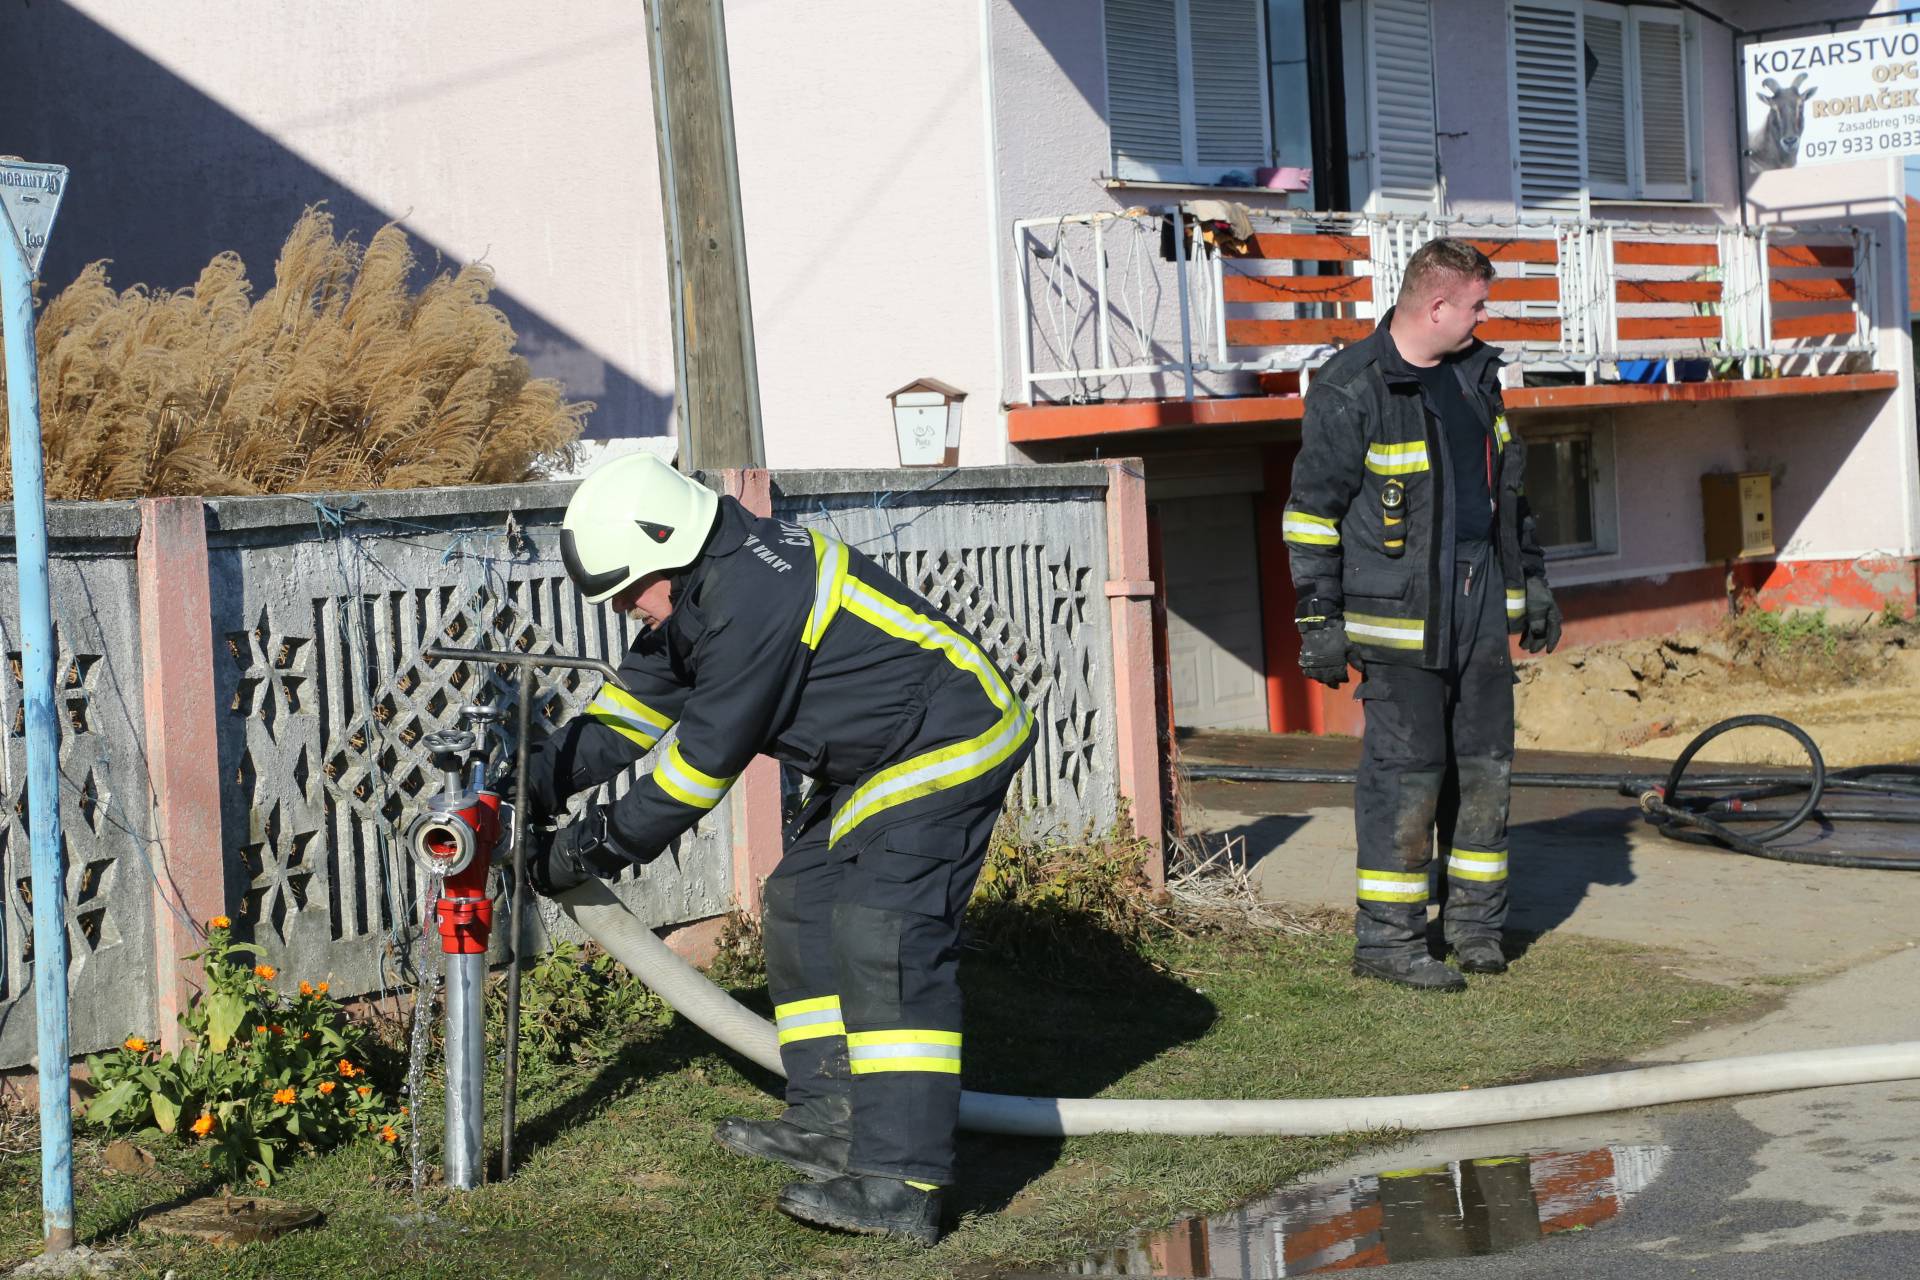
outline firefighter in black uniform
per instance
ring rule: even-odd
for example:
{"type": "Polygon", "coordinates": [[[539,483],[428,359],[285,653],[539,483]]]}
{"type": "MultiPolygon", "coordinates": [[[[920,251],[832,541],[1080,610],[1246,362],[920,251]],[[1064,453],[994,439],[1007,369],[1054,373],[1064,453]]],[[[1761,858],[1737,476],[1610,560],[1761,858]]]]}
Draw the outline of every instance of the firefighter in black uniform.
{"type": "Polygon", "coordinates": [[[527,794],[536,819],[561,813],[571,795],[612,778],[673,733],[653,768],[614,805],[590,809],[531,850],[530,879],[548,895],[649,862],[714,806],[756,754],[767,753],[810,778],[809,793],[788,822],[784,857],[765,884],[763,929],[789,1105],[777,1121],[724,1120],[715,1137],[734,1152],[782,1161],[810,1177],[783,1190],[778,1207],[807,1222],[934,1243],[938,1236],[941,1188],[951,1182],[961,1074],[961,1002],[957,979],[959,924],[1011,781],[1029,753],[1033,718],[991,659],[941,612],[859,552],[817,531],[758,517],[644,454],[607,463],[582,482],[565,515],[561,550],[569,574],[588,602],[606,601],[649,624],[587,709],[530,754],[527,794]]]}
{"type": "Polygon", "coordinates": [[[1332,688],[1344,683],[1350,660],[1360,668],[1365,728],[1355,803],[1358,870],[1355,973],[1422,989],[1462,990],[1462,974],[1428,954],[1426,932],[1435,835],[1444,858],[1442,930],[1462,971],[1499,974],[1507,968],[1501,940],[1507,902],[1509,789],[1514,730],[1509,632],[1531,653],[1555,648],[1561,628],[1524,491],[1525,451],[1507,423],[1497,377],[1498,355],[1472,335],[1484,314],[1494,267],[1465,242],[1436,239],[1411,255],[1395,307],[1370,336],[1331,359],[1312,381],[1284,524],[1297,596],[1304,672],[1332,688]]]}

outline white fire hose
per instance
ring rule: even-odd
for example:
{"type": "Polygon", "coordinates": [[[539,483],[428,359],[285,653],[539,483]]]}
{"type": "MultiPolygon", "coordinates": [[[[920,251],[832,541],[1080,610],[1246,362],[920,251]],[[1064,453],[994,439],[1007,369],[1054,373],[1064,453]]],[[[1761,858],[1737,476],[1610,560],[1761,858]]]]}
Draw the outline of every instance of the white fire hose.
{"type": "MultiPolygon", "coordinates": [[[[1483,1089],[1391,1097],[1290,1100],[1131,1100],[1063,1099],[964,1092],[960,1112],[961,1127],[978,1132],[1050,1137],[1119,1132],[1185,1135],[1316,1135],[1390,1128],[1434,1130],[1617,1111],[1636,1107],[1776,1091],[1920,1078],[1920,1040],[1858,1047],[1746,1056],[1483,1089]]],[[[776,1074],[783,1074],[774,1026],[738,1003],[663,943],[627,909],[603,882],[595,880],[562,894],[557,901],[568,916],[673,1008],[734,1051],[776,1074]]]]}

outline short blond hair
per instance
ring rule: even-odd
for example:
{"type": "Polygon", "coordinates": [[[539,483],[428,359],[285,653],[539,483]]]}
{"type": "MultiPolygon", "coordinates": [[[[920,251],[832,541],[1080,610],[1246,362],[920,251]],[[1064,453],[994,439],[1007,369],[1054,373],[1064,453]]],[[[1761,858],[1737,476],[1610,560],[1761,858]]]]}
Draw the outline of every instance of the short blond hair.
{"type": "Polygon", "coordinates": [[[1398,301],[1404,304],[1418,301],[1456,280],[1474,279],[1491,282],[1495,275],[1494,265],[1486,255],[1469,243],[1461,240],[1441,238],[1428,242],[1413,253],[1403,273],[1398,301]]]}

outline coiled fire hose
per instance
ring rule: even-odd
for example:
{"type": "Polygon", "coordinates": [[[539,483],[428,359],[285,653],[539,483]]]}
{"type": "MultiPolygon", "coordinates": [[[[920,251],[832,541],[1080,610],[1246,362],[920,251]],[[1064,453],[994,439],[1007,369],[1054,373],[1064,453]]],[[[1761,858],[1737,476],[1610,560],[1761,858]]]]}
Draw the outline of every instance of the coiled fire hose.
{"type": "MultiPolygon", "coordinates": [[[[1777,846],[1777,842],[1809,820],[1827,823],[1850,821],[1896,824],[1920,824],[1920,766],[1872,765],[1830,771],[1812,738],[1792,721],[1755,713],[1722,720],[1694,737],[1664,777],[1552,772],[1514,772],[1509,780],[1514,787],[1605,790],[1636,798],[1642,811],[1662,834],[1678,841],[1720,848],[1772,860],[1827,867],[1920,872],[1920,858],[1777,846]],[[1780,773],[1719,774],[1688,779],[1686,797],[1680,787],[1689,765],[1704,746],[1728,731],[1751,727],[1773,728],[1793,738],[1809,758],[1805,775],[1780,773]],[[1840,794],[1883,801],[1883,807],[1840,808],[1823,806],[1823,799],[1840,794]],[[1805,793],[1795,808],[1762,807],[1758,802],[1794,796],[1805,793]],[[1773,822],[1761,831],[1746,836],[1730,828],[1732,823],[1773,822]],[[1884,807],[1886,802],[1909,805],[1905,808],[1884,807]]],[[[1357,779],[1353,770],[1195,763],[1184,767],[1189,778],[1303,784],[1352,785],[1357,779]]]]}
{"type": "MultiPolygon", "coordinates": [[[[1776,716],[1753,714],[1726,719],[1697,735],[1676,759],[1662,786],[1637,791],[1640,808],[1664,835],[1683,842],[1715,845],[1760,858],[1817,866],[1920,872],[1920,858],[1782,847],[1773,844],[1812,818],[1897,823],[1920,823],[1920,812],[1879,808],[1823,809],[1820,804],[1828,791],[1920,802],[1920,767],[1876,765],[1829,772],[1815,743],[1801,727],[1776,716]],[[1755,726],[1775,729],[1793,738],[1809,758],[1809,769],[1805,780],[1763,776],[1705,779],[1695,783],[1699,798],[1683,798],[1680,785],[1688,765],[1704,746],[1727,731],[1755,726]],[[1793,810],[1757,808],[1754,802],[1790,796],[1804,789],[1805,797],[1793,810]],[[1731,830],[1729,822],[1770,822],[1774,824],[1750,836],[1731,830]]],[[[1637,794],[1631,783],[1622,780],[1621,794],[1637,794]]]]}

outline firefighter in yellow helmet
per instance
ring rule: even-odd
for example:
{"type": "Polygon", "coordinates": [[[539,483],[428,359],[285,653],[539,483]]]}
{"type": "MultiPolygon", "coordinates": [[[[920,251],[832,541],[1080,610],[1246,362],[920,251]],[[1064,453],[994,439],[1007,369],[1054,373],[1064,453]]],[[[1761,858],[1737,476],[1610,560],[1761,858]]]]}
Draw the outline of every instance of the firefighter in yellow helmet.
{"type": "Polygon", "coordinates": [[[786,1112],[773,1122],[729,1117],[715,1134],[733,1152],[778,1160],[808,1176],[780,1194],[779,1208],[809,1223],[934,1243],[939,1233],[941,1189],[951,1183],[962,1064],[961,1004],[957,978],[959,924],[1011,781],[1029,753],[1033,718],[991,658],[943,613],[855,549],[805,527],[756,516],[645,454],[608,462],[583,481],[565,515],[561,551],[570,577],[590,604],[605,601],[647,625],[591,705],[530,755],[527,795],[536,819],[562,813],[569,796],[610,779],[651,750],[657,762],[618,802],[585,813],[530,851],[530,879],[548,895],[649,862],[716,805],[755,754],[769,754],[810,779],[805,797],[788,818],[783,859],[765,884],[763,921],[769,981],[787,1079],[786,1112]]]}

